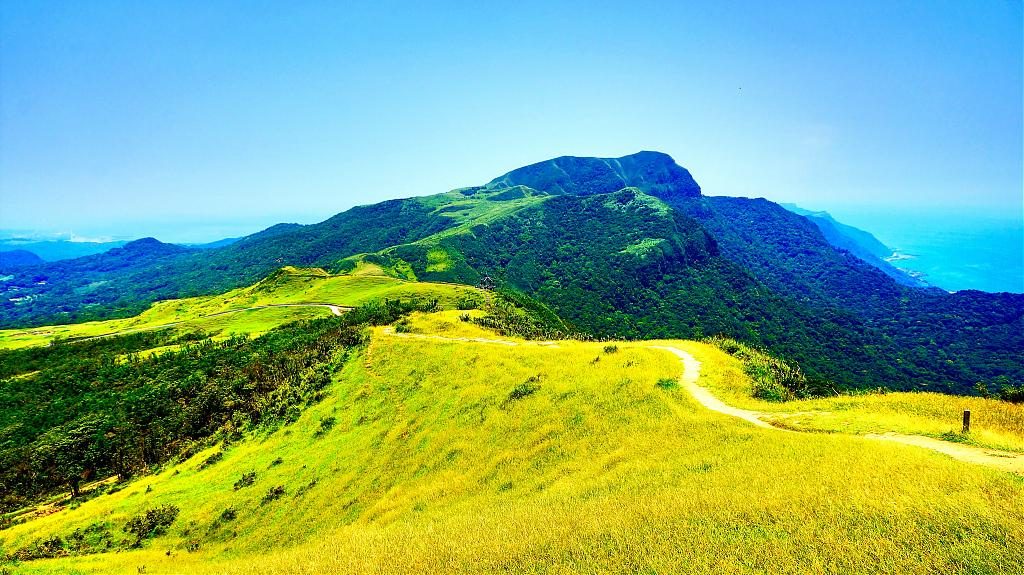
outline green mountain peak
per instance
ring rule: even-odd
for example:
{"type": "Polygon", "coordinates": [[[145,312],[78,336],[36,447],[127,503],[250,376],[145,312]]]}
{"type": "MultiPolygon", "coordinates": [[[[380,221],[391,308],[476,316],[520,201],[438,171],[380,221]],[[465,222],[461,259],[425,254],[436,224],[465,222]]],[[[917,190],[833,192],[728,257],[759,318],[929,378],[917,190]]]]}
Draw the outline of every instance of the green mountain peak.
{"type": "Polygon", "coordinates": [[[586,195],[609,193],[628,187],[635,187],[646,193],[660,197],[697,197],[701,195],[700,188],[689,172],[677,164],[668,154],[652,151],[644,151],[617,158],[604,158],[564,156],[533,164],[514,170],[489,182],[484,188],[501,189],[522,185],[553,194],[586,195]]]}

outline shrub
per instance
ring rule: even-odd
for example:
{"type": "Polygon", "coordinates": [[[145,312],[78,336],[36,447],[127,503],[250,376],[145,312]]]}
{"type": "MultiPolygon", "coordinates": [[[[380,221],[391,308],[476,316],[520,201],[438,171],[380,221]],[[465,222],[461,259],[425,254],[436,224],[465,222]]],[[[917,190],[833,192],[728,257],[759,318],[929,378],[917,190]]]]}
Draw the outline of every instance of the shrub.
{"type": "Polygon", "coordinates": [[[274,467],[279,465],[283,463],[283,459],[281,457],[277,457],[270,463],[269,467],[274,467]]]}
{"type": "Polygon", "coordinates": [[[540,389],[539,380],[540,382],[540,376],[532,376],[525,382],[517,385],[509,394],[503,403],[503,407],[507,406],[512,402],[525,398],[533,394],[540,389]]]}
{"type": "Polygon", "coordinates": [[[744,371],[751,379],[753,383],[751,393],[753,397],[768,401],[783,402],[799,397],[811,397],[817,394],[811,392],[807,379],[797,365],[772,356],[765,352],[728,338],[717,336],[703,340],[742,361],[744,371]]]}
{"type": "Polygon", "coordinates": [[[678,384],[677,380],[670,378],[661,378],[656,382],[656,386],[663,389],[672,389],[677,388],[678,384]]]}
{"type": "Polygon", "coordinates": [[[298,489],[295,494],[296,498],[301,496],[315,487],[318,483],[318,479],[314,477],[310,482],[303,486],[298,489]]]}
{"type": "Polygon", "coordinates": [[[167,528],[175,521],[179,512],[179,507],[172,505],[163,505],[147,510],[143,513],[132,518],[126,523],[124,530],[136,537],[135,546],[139,545],[145,539],[160,535],[166,532],[167,528]]]}
{"type": "Polygon", "coordinates": [[[254,471],[244,473],[239,480],[234,483],[233,488],[236,491],[242,488],[253,485],[256,480],[256,472],[254,471]]]}
{"type": "Polygon", "coordinates": [[[336,418],[333,416],[329,416],[321,419],[319,429],[315,432],[314,437],[321,437],[327,434],[334,426],[336,422],[336,418]]]}
{"type": "Polygon", "coordinates": [[[618,346],[613,344],[610,344],[605,346],[604,347],[603,349],[606,354],[610,354],[615,353],[618,351],[618,346]]]}
{"type": "Polygon", "coordinates": [[[222,450],[216,452],[210,456],[200,464],[197,470],[202,470],[207,468],[223,460],[224,453],[222,450]]]}
{"type": "Polygon", "coordinates": [[[457,300],[456,304],[457,310],[472,310],[478,308],[480,304],[478,300],[474,297],[466,296],[462,296],[457,300]]]}
{"type": "Polygon", "coordinates": [[[52,558],[66,556],[69,554],[62,539],[59,536],[55,535],[46,539],[37,539],[30,544],[14,552],[11,557],[18,561],[28,561],[36,559],[52,558]]]}
{"type": "Polygon", "coordinates": [[[502,335],[520,337],[527,339],[589,339],[588,335],[575,332],[549,308],[524,294],[510,291],[502,291],[496,293],[491,301],[483,307],[485,314],[481,317],[470,318],[471,322],[484,328],[493,330],[502,335]]]}
{"type": "Polygon", "coordinates": [[[768,380],[755,380],[753,386],[751,397],[767,401],[778,402],[784,402],[793,399],[793,394],[787,389],[776,381],[768,380]]]}
{"type": "Polygon", "coordinates": [[[284,495],[286,491],[283,485],[278,485],[271,488],[263,498],[260,504],[266,504],[278,499],[284,495]]]}
{"type": "Polygon", "coordinates": [[[220,518],[221,521],[225,522],[234,521],[237,517],[237,511],[232,507],[228,507],[221,513],[220,518]]]}
{"type": "Polygon", "coordinates": [[[1005,401],[1016,403],[1024,403],[1024,385],[1019,386],[1005,385],[999,390],[999,398],[1005,401]]]}

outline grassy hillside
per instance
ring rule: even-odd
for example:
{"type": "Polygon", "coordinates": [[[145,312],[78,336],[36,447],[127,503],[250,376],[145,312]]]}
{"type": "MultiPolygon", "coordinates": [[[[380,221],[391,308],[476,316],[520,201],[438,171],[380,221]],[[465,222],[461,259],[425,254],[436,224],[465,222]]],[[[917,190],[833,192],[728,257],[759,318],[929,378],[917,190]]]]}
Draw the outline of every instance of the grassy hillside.
{"type": "Polygon", "coordinates": [[[130,318],[12,330],[0,330],[0,350],[47,344],[55,338],[72,339],[169,327],[181,333],[199,330],[216,335],[226,336],[232,333],[259,334],[288,322],[328,315],[332,312],[328,307],[266,307],[301,304],[326,304],[344,307],[354,307],[373,300],[388,298],[397,299],[417,297],[437,299],[442,307],[472,307],[484,297],[479,290],[466,286],[411,282],[388,276],[379,268],[361,266],[348,275],[332,275],[319,268],[301,269],[287,266],[254,285],[230,291],[224,294],[158,302],[141,314],[130,318]]]}
{"type": "MultiPolygon", "coordinates": [[[[165,533],[143,540],[141,549],[19,563],[18,573],[144,573],[675,572],[682,566],[693,573],[1009,573],[1024,570],[1024,482],[1018,477],[962,463],[928,451],[837,434],[801,434],[752,427],[748,423],[705,410],[675,383],[682,369],[676,357],[643,344],[480,342],[487,333],[450,313],[414,316],[397,335],[378,328],[369,344],[334,373],[324,400],[306,410],[294,424],[232,445],[215,447],[72,508],[45,508],[28,522],[0,531],[3,552],[9,554],[55,536],[94,549],[135,539],[123,530],[129,520],[159,506],[174,505],[179,511],[165,533]],[[427,339],[438,331],[461,341],[427,339]],[[222,449],[221,460],[202,465],[222,449]]],[[[740,388],[743,376],[736,361],[711,347],[680,342],[705,362],[699,383],[716,391],[740,388]]]]}
{"type": "Polygon", "coordinates": [[[968,397],[929,392],[894,392],[879,390],[851,395],[774,402],[753,398],[751,381],[744,373],[737,360],[723,355],[716,349],[706,344],[687,342],[684,347],[710,369],[721,371],[724,376],[707,381],[714,394],[731,405],[760,412],[765,420],[789,429],[856,434],[895,432],[928,436],[949,441],[1024,453],[1024,404],[979,397],[968,397]],[[962,415],[965,410],[972,411],[972,432],[968,435],[962,434],[962,415]]]}

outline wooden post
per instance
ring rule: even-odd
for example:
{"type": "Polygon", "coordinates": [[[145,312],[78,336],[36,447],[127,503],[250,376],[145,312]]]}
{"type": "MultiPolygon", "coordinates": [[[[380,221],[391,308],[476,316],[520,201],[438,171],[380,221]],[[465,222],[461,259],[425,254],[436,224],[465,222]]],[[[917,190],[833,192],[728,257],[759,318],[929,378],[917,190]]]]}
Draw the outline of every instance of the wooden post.
{"type": "Polygon", "coordinates": [[[970,432],[970,418],[971,414],[970,410],[965,410],[963,413],[963,433],[966,434],[970,432]]]}

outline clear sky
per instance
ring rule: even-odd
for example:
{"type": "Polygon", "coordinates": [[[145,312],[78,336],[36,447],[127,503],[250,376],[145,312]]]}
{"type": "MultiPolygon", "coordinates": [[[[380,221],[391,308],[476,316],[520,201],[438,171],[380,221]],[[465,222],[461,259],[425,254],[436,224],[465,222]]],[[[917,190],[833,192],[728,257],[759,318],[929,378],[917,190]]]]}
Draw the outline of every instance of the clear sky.
{"type": "Polygon", "coordinates": [[[665,151],[690,170],[708,194],[762,196],[818,209],[844,204],[918,204],[999,210],[1020,216],[1022,208],[1022,10],[1020,1],[694,2],[205,2],[0,2],[0,228],[137,231],[159,223],[317,221],[354,205],[482,183],[513,168],[559,155],[617,156],[645,149],[665,151]]]}

